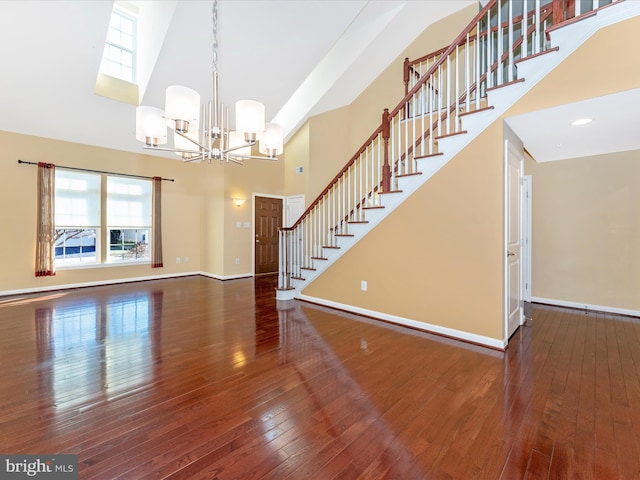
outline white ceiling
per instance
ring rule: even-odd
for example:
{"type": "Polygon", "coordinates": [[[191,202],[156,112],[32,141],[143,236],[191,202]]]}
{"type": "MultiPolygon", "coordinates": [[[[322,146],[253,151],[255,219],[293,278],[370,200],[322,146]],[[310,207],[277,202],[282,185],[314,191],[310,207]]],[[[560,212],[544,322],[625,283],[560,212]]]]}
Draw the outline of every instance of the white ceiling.
{"type": "MultiPolygon", "coordinates": [[[[218,0],[218,61],[221,100],[229,105],[239,98],[253,98],[264,102],[268,119],[282,123],[289,138],[310,116],[348,104],[430,24],[477,1],[468,0],[218,0]]],[[[100,0],[30,1],[2,0],[0,6],[0,130],[4,130],[139,153],[142,145],[134,139],[136,107],[93,94],[113,1],[100,0]]],[[[211,99],[212,43],[212,2],[203,0],[131,1],[142,9],[157,8],[157,13],[149,29],[159,38],[142,74],[143,104],[163,108],[165,87],[174,84],[186,85],[200,92],[203,101],[211,99]]],[[[640,136],[633,130],[632,105],[638,105],[638,90],[606,98],[600,98],[507,119],[537,161],[576,157],[607,151],[614,144],[638,150],[640,136]],[[569,122],[580,116],[591,116],[595,122],[583,127],[571,127],[569,122]]]]}
{"type": "MultiPolygon", "coordinates": [[[[229,105],[242,98],[253,98],[264,103],[268,120],[276,119],[290,136],[308,117],[349,103],[409,45],[430,23],[477,2],[436,0],[218,0],[218,64],[221,100],[229,105]]],[[[142,147],[135,139],[135,106],[94,95],[94,89],[113,2],[104,0],[66,1],[0,1],[0,85],[1,99],[0,130],[4,130],[140,153],[142,147]]],[[[150,76],[141,104],[163,108],[165,87],[173,84],[186,85],[200,92],[203,101],[211,99],[212,45],[212,1],[165,0],[158,2],[129,2],[145,8],[155,3],[161,10],[150,28],[162,36],[166,33],[155,63],[148,67],[150,76]]]]}
{"type": "Polygon", "coordinates": [[[640,102],[640,88],[618,93],[511,117],[506,120],[509,125],[524,142],[525,147],[536,161],[543,162],[592,156],[621,151],[640,150],[640,132],[636,109],[640,102]],[[573,126],[572,122],[583,118],[591,118],[593,122],[580,126],[573,126]]]}

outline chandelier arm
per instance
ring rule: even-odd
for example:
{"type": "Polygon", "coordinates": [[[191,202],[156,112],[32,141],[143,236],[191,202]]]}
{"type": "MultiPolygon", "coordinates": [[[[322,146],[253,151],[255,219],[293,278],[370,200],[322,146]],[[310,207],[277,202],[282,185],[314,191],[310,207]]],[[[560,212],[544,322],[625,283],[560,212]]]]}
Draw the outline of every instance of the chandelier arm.
{"type": "Polygon", "coordinates": [[[185,159],[182,161],[185,163],[193,162],[197,161],[202,160],[205,158],[201,155],[196,157],[185,159]]]}
{"type": "MultiPolygon", "coordinates": [[[[203,151],[208,152],[212,149],[201,144],[197,141],[186,135],[177,130],[175,130],[175,134],[176,133],[187,140],[196,145],[202,149],[202,151],[199,151],[195,152],[201,154],[202,152],[203,151]]],[[[178,149],[177,151],[183,151],[179,149],[178,149]]],[[[190,152],[188,151],[184,150],[186,151],[184,152],[190,152]]]]}
{"type": "Polygon", "coordinates": [[[189,150],[170,148],[149,146],[145,145],[143,148],[147,150],[161,151],[177,153],[184,153],[197,154],[201,155],[202,153],[201,151],[197,150],[189,150]]]}
{"type": "MultiPolygon", "coordinates": [[[[249,146],[253,146],[257,143],[254,141],[255,142],[250,142],[246,143],[246,144],[228,148],[229,149],[222,150],[223,155],[224,154],[245,148],[249,146]]],[[[246,157],[246,155],[245,155],[240,154],[236,156],[246,157]]]]}
{"type": "Polygon", "coordinates": [[[244,159],[250,159],[263,160],[278,161],[277,157],[260,156],[250,155],[238,155],[235,157],[238,157],[244,159]]]}

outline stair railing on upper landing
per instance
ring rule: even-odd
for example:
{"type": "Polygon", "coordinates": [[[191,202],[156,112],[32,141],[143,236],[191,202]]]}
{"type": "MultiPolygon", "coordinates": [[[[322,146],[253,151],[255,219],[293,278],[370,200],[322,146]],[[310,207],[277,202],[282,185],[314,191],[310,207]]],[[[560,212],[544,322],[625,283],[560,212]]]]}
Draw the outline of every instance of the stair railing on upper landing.
{"type": "Polygon", "coordinates": [[[365,211],[382,207],[379,200],[381,196],[396,191],[399,177],[421,174],[418,165],[421,159],[440,154],[437,141],[444,137],[465,133],[461,127],[461,116],[492,107],[486,104],[486,91],[517,81],[516,61],[539,54],[547,48],[545,32],[551,27],[584,16],[616,0],[490,0],[452,43],[445,49],[412,62],[405,61],[406,95],[393,110],[384,109],[381,124],[301,216],[293,226],[280,229],[280,245],[278,290],[294,289],[292,279],[305,279],[305,271],[315,271],[318,262],[324,260],[327,249],[339,248],[337,238],[353,236],[350,226],[356,223],[366,223],[365,211]]]}

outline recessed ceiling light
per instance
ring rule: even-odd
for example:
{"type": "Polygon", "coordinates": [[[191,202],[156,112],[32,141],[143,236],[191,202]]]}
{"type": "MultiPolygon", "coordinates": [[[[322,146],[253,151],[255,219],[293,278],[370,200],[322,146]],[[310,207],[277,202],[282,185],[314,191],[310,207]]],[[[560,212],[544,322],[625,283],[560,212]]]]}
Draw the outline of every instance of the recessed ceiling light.
{"type": "Polygon", "coordinates": [[[571,125],[576,126],[587,125],[585,124],[591,123],[593,119],[589,118],[581,118],[572,122],[571,125]]]}

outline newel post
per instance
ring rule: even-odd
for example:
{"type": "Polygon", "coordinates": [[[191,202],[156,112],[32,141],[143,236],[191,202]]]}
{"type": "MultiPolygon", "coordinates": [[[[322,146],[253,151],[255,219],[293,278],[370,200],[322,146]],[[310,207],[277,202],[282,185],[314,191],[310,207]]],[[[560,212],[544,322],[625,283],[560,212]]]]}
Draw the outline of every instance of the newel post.
{"type": "MultiPolygon", "coordinates": [[[[403,79],[405,87],[405,97],[409,90],[410,68],[410,62],[408,57],[405,57],[403,67],[403,79]]],[[[408,101],[405,105],[405,119],[409,117],[408,106],[408,101]]]]}
{"type": "Polygon", "coordinates": [[[382,192],[388,192],[391,188],[391,168],[389,162],[388,142],[390,137],[390,121],[388,108],[385,108],[382,117],[382,136],[384,144],[383,147],[384,162],[382,168],[382,192]]]}

